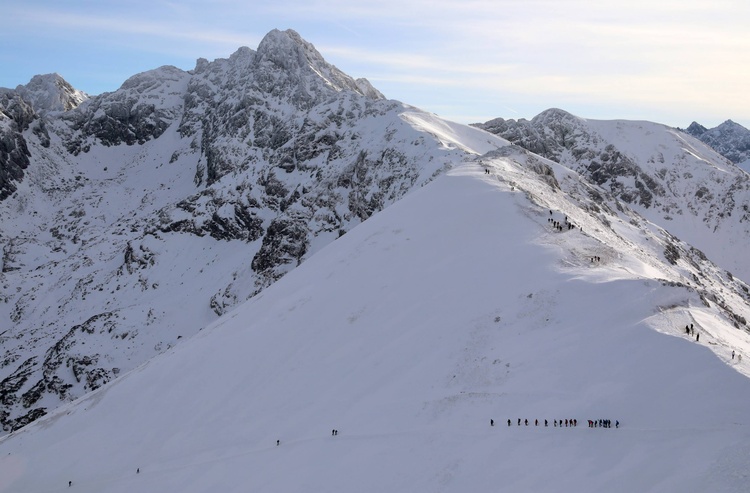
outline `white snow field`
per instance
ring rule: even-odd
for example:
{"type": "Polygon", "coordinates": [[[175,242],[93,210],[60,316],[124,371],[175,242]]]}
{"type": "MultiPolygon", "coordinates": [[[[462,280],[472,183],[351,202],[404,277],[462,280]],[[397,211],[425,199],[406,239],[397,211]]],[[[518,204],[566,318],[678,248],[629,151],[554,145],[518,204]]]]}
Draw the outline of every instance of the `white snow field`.
{"type": "Polygon", "coordinates": [[[750,365],[730,358],[731,350],[750,356],[747,333],[733,328],[715,309],[703,305],[694,291],[660,281],[676,279],[673,268],[655,261],[647,251],[655,241],[642,241],[636,249],[612,236],[541,181],[523,181],[525,170],[503,157],[488,162],[463,164],[357,226],[270,287],[190,339],[109,384],[0,440],[0,492],[36,493],[61,491],[83,493],[181,492],[750,492],[750,365]],[[548,220],[569,214],[582,229],[553,232],[548,220]],[[612,419],[613,428],[588,428],[587,419],[612,419]],[[552,421],[576,418],[578,427],[554,427],[552,421]],[[684,334],[684,326],[693,323],[701,341],[684,334]],[[529,426],[517,426],[518,418],[531,420],[529,426]]]}

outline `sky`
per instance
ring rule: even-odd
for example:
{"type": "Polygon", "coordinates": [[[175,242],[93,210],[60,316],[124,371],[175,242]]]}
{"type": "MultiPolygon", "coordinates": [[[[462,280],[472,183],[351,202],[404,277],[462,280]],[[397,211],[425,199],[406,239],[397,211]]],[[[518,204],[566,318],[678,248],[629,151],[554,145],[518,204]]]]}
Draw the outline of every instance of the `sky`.
{"type": "Polygon", "coordinates": [[[382,0],[377,2],[353,0],[253,0],[111,1],[91,0],[3,0],[4,27],[0,34],[0,88],[26,84],[33,75],[57,72],[76,88],[93,95],[116,90],[129,76],[167,64],[190,71],[198,58],[226,58],[243,45],[254,49],[270,29],[293,29],[314,45],[327,61],[355,78],[364,77],[387,96],[462,123],[483,122],[493,118],[531,118],[545,109],[556,107],[585,118],[647,120],[684,128],[694,120],[710,128],[730,119],[750,128],[750,99],[746,93],[750,76],[750,3],[745,0],[628,0],[382,0]]]}

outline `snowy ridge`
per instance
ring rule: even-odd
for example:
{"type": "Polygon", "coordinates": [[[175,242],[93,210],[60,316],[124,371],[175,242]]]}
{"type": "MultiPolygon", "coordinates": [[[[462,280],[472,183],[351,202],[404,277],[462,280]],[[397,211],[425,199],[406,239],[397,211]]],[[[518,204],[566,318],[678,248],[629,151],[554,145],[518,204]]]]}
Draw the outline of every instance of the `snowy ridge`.
{"type": "Polygon", "coordinates": [[[477,126],[577,171],[654,223],[660,224],[676,236],[701,250],[716,263],[745,280],[750,279],[750,267],[736,252],[750,234],[750,176],[711,148],[685,133],[657,123],[619,120],[606,121],[581,119],[556,108],[542,113],[530,121],[496,119],[477,126]]]}
{"type": "Polygon", "coordinates": [[[623,212],[581,207],[591,200],[573,189],[590,186],[559,165],[547,164],[566,194],[545,178],[543,161],[509,146],[458,167],[377,214],[321,250],[289,274],[194,337],[117,380],[0,440],[0,486],[13,491],[52,491],[72,486],[83,492],[161,491],[174,488],[187,493],[220,487],[224,491],[486,491],[741,492],[747,486],[749,419],[744,408],[750,397],[749,363],[730,358],[730,350],[750,352],[746,331],[738,331],[715,302],[706,303],[690,280],[699,265],[705,278],[731,288],[707,262],[660,261],[665,235],[655,226],[631,224],[623,212]],[[619,429],[588,429],[586,419],[620,420],[619,429]],[[557,231],[548,220],[565,221],[565,215],[578,227],[557,231]],[[576,418],[579,427],[553,427],[553,421],[576,418]],[[681,333],[691,322],[700,335],[700,342],[681,333]],[[516,426],[516,419],[530,419],[530,426],[516,426]]]}

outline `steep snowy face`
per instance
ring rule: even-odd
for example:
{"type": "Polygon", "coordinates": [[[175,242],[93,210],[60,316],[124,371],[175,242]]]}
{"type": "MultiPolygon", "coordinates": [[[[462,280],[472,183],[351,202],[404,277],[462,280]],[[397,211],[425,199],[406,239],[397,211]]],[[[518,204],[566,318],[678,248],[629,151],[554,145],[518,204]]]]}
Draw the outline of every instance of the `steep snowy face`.
{"type": "Polygon", "coordinates": [[[750,232],[750,177],[702,142],[678,130],[650,122],[585,120],[553,108],[530,120],[493,120],[477,126],[577,171],[623,202],[629,205],[654,222],[661,224],[673,234],[689,242],[725,268],[745,279],[750,279],[750,266],[736,254],[737,248],[745,242],[750,232]]]}
{"type": "Polygon", "coordinates": [[[740,165],[750,162],[750,130],[730,120],[727,121],[712,129],[708,129],[694,121],[685,131],[715,149],[725,157],[734,163],[740,165]]]}
{"type": "Polygon", "coordinates": [[[385,98],[364,79],[355,80],[325,62],[315,48],[292,31],[272,31],[255,51],[243,47],[226,59],[199,60],[191,72],[167,66],[133,76],[116,91],[93,97],[71,111],[39,114],[18,93],[4,93],[9,116],[0,122],[14,140],[2,139],[7,158],[5,200],[0,203],[2,358],[0,362],[0,422],[6,431],[26,424],[66,401],[77,398],[190,336],[237,304],[260,292],[321,248],[366,219],[473,154],[502,146],[507,142],[475,129],[453,125],[385,98]],[[456,144],[470,136],[471,144],[456,144]]]}

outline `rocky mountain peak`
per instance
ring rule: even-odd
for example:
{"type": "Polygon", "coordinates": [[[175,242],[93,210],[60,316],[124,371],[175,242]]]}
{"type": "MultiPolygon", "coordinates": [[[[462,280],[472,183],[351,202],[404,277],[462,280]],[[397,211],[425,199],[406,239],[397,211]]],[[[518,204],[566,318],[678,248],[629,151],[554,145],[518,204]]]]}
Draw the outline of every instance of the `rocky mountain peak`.
{"type": "Polygon", "coordinates": [[[694,121],[690,124],[686,130],[687,133],[694,136],[699,136],[706,132],[707,128],[694,121]]]}
{"type": "Polygon", "coordinates": [[[580,118],[575,116],[568,112],[558,108],[550,108],[540,113],[532,119],[532,123],[544,125],[553,122],[560,122],[562,121],[570,123],[584,121],[580,118]]]}
{"type": "Polygon", "coordinates": [[[290,29],[285,31],[273,30],[266,35],[260,43],[255,58],[256,67],[272,66],[279,68],[294,81],[299,81],[303,78],[307,79],[306,88],[309,92],[320,92],[315,80],[324,84],[328,90],[332,89],[337,92],[348,90],[376,99],[383,99],[382,94],[375,90],[368,82],[361,80],[357,81],[326,61],[313,45],[305,40],[296,32],[290,29]]]}
{"type": "Polygon", "coordinates": [[[685,131],[713,148],[725,157],[734,163],[742,166],[742,163],[750,162],[750,130],[735,122],[729,119],[716,127],[709,129],[695,122],[692,123],[685,131]]]}
{"type": "Polygon", "coordinates": [[[82,91],[76,89],[57,73],[50,73],[52,74],[35,75],[28,84],[17,86],[16,91],[23,99],[29,102],[37,113],[42,114],[51,111],[68,111],[75,108],[88,99],[88,95],[82,91]]]}
{"type": "Polygon", "coordinates": [[[306,66],[313,68],[322,68],[327,64],[320,53],[315,49],[313,45],[302,39],[299,34],[292,30],[281,31],[274,29],[263,38],[258,47],[257,55],[260,61],[267,61],[273,63],[286,70],[302,68],[306,66]]]}

